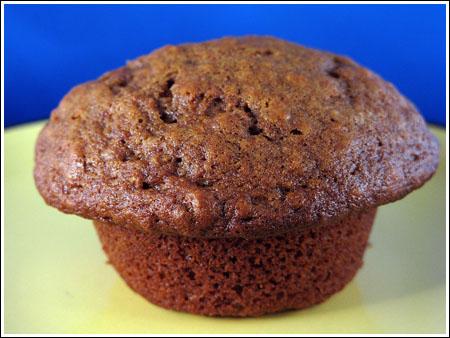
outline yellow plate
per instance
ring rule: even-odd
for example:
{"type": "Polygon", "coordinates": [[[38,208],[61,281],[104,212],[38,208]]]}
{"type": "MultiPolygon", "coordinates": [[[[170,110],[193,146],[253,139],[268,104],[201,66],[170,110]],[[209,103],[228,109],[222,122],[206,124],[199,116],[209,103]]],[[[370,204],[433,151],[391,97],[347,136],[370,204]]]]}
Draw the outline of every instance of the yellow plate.
{"type": "Polygon", "coordinates": [[[210,318],[165,310],[149,303],[129,289],[108,264],[90,221],[74,216],[66,215],[46,205],[36,191],[32,176],[34,142],[43,123],[36,123],[5,131],[5,197],[4,260],[5,294],[4,323],[6,333],[248,333],[384,333],[445,333],[445,252],[446,238],[445,215],[445,130],[433,128],[440,140],[442,148],[441,164],[434,178],[422,188],[398,202],[380,208],[365,257],[365,265],[352,283],[325,303],[308,309],[249,319],[210,318]]]}

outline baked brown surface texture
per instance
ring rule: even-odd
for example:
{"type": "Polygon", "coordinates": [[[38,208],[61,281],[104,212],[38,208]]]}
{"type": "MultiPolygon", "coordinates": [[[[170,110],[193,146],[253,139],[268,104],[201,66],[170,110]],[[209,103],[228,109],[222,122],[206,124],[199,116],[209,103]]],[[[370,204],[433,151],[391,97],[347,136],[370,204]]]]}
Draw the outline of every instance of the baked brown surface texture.
{"type": "Polygon", "coordinates": [[[322,302],[341,289],[350,281],[361,266],[364,253],[376,210],[369,210],[364,213],[351,215],[332,225],[305,229],[297,232],[261,239],[228,238],[214,239],[184,238],[176,236],[158,234],[100,222],[94,222],[98,234],[110,262],[131,288],[153,303],[171,309],[212,316],[257,316],[289,309],[301,309],[322,302]]]}
{"type": "Polygon", "coordinates": [[[104,222],[127,225],[134,229],[195,237],[266,237],[313,225],[327,224],[350,214],[396,200],[422,185],[434,172],[438,163],[438,143],[413,105],[389,83],[347,58],[311,49],[269,37],[222,38],[205,43],[167,46],[104,75],[97,80],[80,85],[69,92],[54,111],[37,141],[35,178],[38,189],[48,203],[65,212],[104,222]]]}

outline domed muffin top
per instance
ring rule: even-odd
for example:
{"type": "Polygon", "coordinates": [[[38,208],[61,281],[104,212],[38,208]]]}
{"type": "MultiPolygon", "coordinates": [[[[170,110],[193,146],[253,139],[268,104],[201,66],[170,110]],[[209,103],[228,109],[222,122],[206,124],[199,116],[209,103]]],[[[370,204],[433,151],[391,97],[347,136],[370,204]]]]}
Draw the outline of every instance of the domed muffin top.
{"type": "Polygon", "coordinates": [[[36,149],[35,182],[45,201],[61,210],[89,218],[151,230],[196,237],[253,237],[274,235],[292,229],[328,223],[347,214],[396,200],[423,184],[435,172],[438,162],[438,144],[414,106],[389,83],[347,58],[311,49],[269,37],[223,38],[205,43],[167,46],[104,75],[97,80],[77,86],[64,97],[38,138],[36,149]]]}

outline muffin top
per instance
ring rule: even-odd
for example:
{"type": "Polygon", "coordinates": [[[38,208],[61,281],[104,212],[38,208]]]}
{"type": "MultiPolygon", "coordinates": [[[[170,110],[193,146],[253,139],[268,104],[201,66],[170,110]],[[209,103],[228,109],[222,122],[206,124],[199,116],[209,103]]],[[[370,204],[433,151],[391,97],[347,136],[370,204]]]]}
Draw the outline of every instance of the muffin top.
{"type": "Polygon", "coordinates": [[[35,182],[46,202],[65,212],[77,214],[87,218],[167,233],[198,237],[263,237],[309,226],[329,224],[341,217],[399,199],[428,180],[438,166],[438,141],[427,129],[423,119],[412,104],[389,83],[345,57],[311,49],[270,37],[223,38],[205,43],[163,47],[93,81],[75,87],[63,99],[40,134],[36,146],[35,182]]]}

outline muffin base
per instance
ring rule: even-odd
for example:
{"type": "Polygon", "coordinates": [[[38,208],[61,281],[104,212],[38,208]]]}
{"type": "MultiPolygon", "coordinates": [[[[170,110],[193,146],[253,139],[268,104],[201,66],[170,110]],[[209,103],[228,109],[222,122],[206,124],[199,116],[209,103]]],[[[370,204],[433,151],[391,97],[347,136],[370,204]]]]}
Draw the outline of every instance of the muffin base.
{"type": "Polygon", "coordinates": [[[321,302],[340,290],[351,280],[362,265],[364,252],[377,209],[373,209],[363,213],[351,215],[330,226],[312,228],[301,231],[263,239],[248,239],[238,238],[216,239],[189,238],[145,232],[107,223],[94,222],[104,250],[113,266],[132,289],[153,303],[169,309],[211,316],[256,316],[291,309],[302,309],[321,302]]]}

